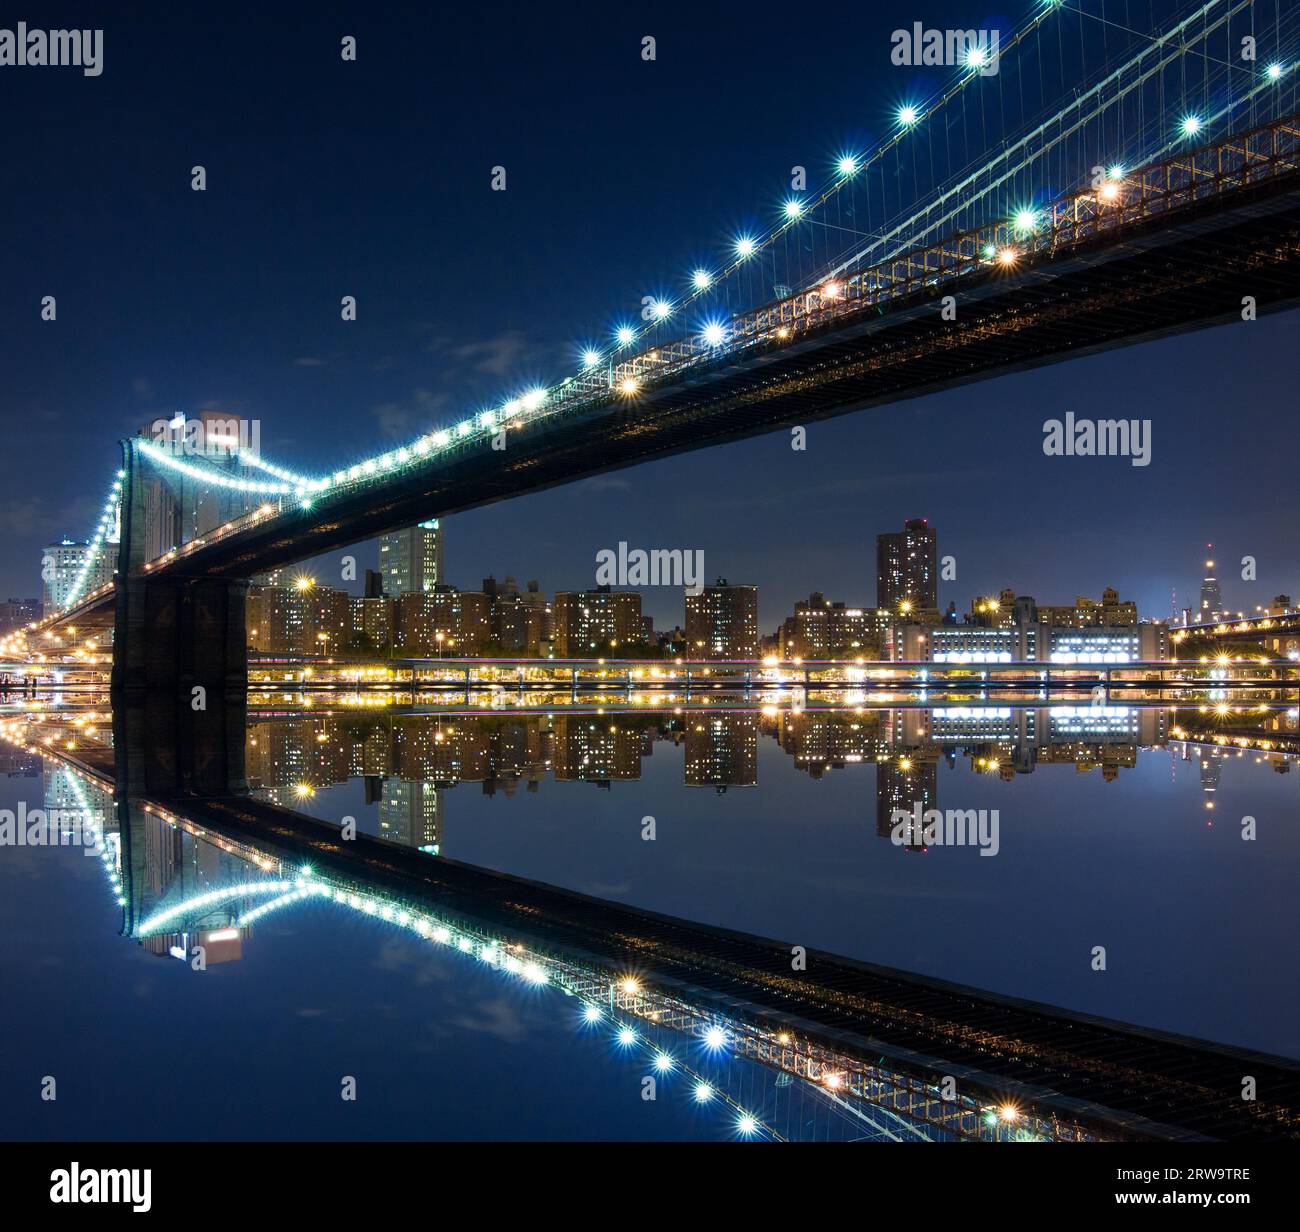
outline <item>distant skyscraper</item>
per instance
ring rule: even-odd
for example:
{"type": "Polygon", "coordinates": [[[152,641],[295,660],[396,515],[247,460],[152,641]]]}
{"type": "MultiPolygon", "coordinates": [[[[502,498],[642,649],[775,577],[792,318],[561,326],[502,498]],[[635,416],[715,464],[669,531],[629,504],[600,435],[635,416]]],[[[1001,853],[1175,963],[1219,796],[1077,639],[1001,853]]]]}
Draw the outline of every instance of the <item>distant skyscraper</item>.
{"type": "MultiPolygon", "coordinates": [[[[1214,574],[1214,560],[1207,558],[1205,562],[1206,573],[1201,584],[1198,620],[1205,621],[1216,619],[1222,609],[1222,602],[1220,586],[1214,574]]],[[[1212,544],[1207,544],[1207,548],[1212,548],[1212,544]]]]}
{"type": "Polygon", "coordinates": [[[409,529],[381,536],[379,542],[379,562],[385,593],[392,596],[431,591],[443,581],[443,539],[439,521],[434,519],[409,529]]]}
{"type": "Polygon", "coordinates": [[[715,585],[706,587],[697,595],[687,595],[685,599],[685,622],[688,656],[694,658],[721,659],[754,659],[758,654],[758,634],[757,587],[730,584],[720,577],[715,585]]]}
{"type": "Polygon", "coordinates": [[[895,611],[906,603],[909,611],[937,608],[937,541],[935,532],[924,519],[911,519],[906,521],[902,532],[877,535],[877,607],[895,611]]]}
{"type": "MultiPolygon", "coordinates": [[[[43,608],[46,613],[65,607],[91,549],[88,543],[65,539],[42,549],[43,608]]],[[[80,591],[83,596],[111,579],[115,570],[118,547],[116,542],[103,544],[80,591]]]]}

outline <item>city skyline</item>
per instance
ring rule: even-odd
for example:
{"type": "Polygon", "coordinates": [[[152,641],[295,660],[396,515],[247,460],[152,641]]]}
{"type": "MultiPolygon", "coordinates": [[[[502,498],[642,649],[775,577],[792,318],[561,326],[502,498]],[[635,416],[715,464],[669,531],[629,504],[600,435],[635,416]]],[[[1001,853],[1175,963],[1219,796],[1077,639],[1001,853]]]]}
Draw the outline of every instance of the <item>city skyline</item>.
{"type": "MultiPolygon", "coordinates": [[[[387,578],[385,542],[392,545],[392,550],[421,533],[437,546],[429,549],[431,562],[436,560],[425,580],[427,589],[433,585],[449,586],[460,591],[475,591],[477,587],[449,580],[444,563],[447,528],[454,528],[460,519],[446,519],[442,525],[438,520],[375,540],[365,541],[340,553],[324,557],[308,558],[276,572],[276,578],[311,579],[312,583],[330,586],[356,596],[367,595],[365,573],[374,571],[386,582],[385,593],[396,596],[409,587],[406,583],[387,578]],[[353,577],[330,581],[329,573],[342,574],[341,562],[346,556],[355,561],[361,552],[366,552],[366,558],[352,567],[353,577]]],[[[1193,595],[1191,585],[1171,592],[1170,600],[1177,596],[1177,606],[1168,601],[1163,609],[1157,604],[1149,608],[1142,606],[1142,621],[1178,624],[1189,614],[1193,623],[1204,619],[1207,612],[1217,612],[1226,617],[1237,615],[1249,616],[1269,609],[1278,597],[1290,597],[1292,590],[1286,587],[1271,590],[1267,585],[1252,584],[1249,593],[1250,606],[1238,608],[1230,602],[1219,608],[1207,607],[1207,594],[1221,602],[1222,589],[1215,580],[1203,576],[1214,561],[1204,559],[1205,552],[1214,550],[1212,543],[1203,544],[1200,563],[1204,568],[1196,584],[1200,594],[1193,595]],[[1207,590],[1207,581],[1216,582],[1212,589],[1207,590]]],[[[679,586],[613,586],[615,592],[635,591],[642,597],[642,609],[658,630],[681,624],[682,591],[679,586]],[[672,604],[678,605],[674,616],[672,604]]],[[[936,588],[939,593],[938,610],[946,610],[954,604],[959,617],[965,612],[964,604],[972,595],[995,594],[1007,589],[1037,598],[1034,588],[996,579],[988,587],[969,589],[961,581],[938,582],[936,570],[936,588]]],[[[879,607],[879,541],[894,534],[882,531],[871,537],[876,544],[876,580],[871,586],[876,602],[856,602],[850,597],[844,597],[816,579],[809,588],[797,594],[785,611],[796,610],[811,595],[821,595],[842,606],[875,609],[879,607]]],[[[56,563],[51,576],[62,577],[64,591],[75,568],[58,564],[59,549],[84,548],[84,541],[64,540],[41,548],[41,567],[56,563]]],[[[1065,590],[1051,597],[1059,603],[1066,603],[1089,592],[1098,593],[1111,587],[1109,581],[1097,585],[1066,581],[1065,590]]],[[[764,608],[759,610],[759,635],[766,638],[771,630],[778,632],[785,614],[770,619],[764,608]]],[[[35,618],[15,609],[14,629],[35,618]]],[[[102,556],[94,575],[107,577],[107,567],[111,559],[102,556]]],[[[569,590],[596,590],[595,580],[587,587],[559,586],[554,593],[569,590]]],[[[534,569],[519,574],[501,573],[502,581],[527,573],[533,585],[534,569]]],[[[18,591],[8,599],[10,605],[27,602],[18,591]]],[[[51,591],[52,581],[44,581],[42,585],[47,602],[51,591]]],[[[590,573],[594,580],[599,571],[594,562],[590,573]]],[[[791,586],[787,584],[773,588],[787,593],[791,586]]],[[[498,570],[488,569],[488,578],[496,577],[498,570]]],[[[764,588],[755,585],[761,596],[764,588]]],[[[766,599],[763,604],[771,605],[774,601],[766,599]]],[[[403,564],[403,574],[411,567],[403,564]]]]}

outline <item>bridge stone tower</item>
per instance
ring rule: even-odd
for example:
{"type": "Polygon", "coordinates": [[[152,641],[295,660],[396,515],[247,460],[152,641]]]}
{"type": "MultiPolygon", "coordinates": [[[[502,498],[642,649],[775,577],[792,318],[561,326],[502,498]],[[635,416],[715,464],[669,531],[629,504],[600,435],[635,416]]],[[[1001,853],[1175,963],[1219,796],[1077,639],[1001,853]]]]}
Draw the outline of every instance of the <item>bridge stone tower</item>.
{"type": "Polygon", "coordinates": [[[146,463],[135,437],[121,441],[125,472],[116,597],[112,690],[116,694],[171,694],[179,705],[191,710],[201,694],[232,695],[247,687],[246,618],[247,580],[208,577],[197,571],[187,572],[182,559],[151,576],[145,572],[146,508],[146,463]]]}

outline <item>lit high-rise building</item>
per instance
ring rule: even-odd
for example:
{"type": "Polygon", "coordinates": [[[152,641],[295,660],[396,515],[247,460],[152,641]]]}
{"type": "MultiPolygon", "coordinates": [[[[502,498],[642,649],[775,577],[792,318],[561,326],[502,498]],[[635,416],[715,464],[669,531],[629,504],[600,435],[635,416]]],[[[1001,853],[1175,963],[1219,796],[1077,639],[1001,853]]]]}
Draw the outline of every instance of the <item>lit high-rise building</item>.
{"type": "Polygon", "coordinates": [[[717,659],[754,659],[759,651],[757,587],[731,584],[721,577],[715,585],[706,587],[697,595],[687,595],[685,599],[685,625],[688,656],[692,658],[717,659]]]}
{"type": "Polygon", "coordinates": [[[247,645],[264,653],[283,654],[330,654],[348,648],[352,629],[350,597],[345,591],[316,584],[315,579],[301,574],[291,586],[251,586],[246,604],[247,645]]]}
{"type": "Polygon", "coordinates": [[[381,536],[379,542],[379,564],[385,593],[392,596],[433,591],[443,580],[443,538],[439,520],[433,519],[408,529],[381,536]]]}
{"type": "Polygon", "coordinates": [[[490,640],[499,651],[506,653],[522,650],[527,642],[526,615],[519,589],[513,577],[506,577],[504,582],[498,582],[494,576],[483,579],[482,590],[488,597],[490,608],[490,640]]]}
{"type": "Polygon", "coordinates": [[[782,659],[874,658],[879,656],[888,624],[889,613],[876,609],[850,608],[841,602],[829,603],[821,592],[813,592],[808,599],[797,601],[793,616],[787,617],[778,631],[778,653],[782,659]]]}
{"type": "Polygon", "coordinates": [[[444,653],[461,656],[478,654],[491,637],[490,601],[483,592],[465,592],[449,585],[440,585],[427,591],[413,591],[400,595],[396,601],[395,626],[395,644],[404,655],[419,657],[440,656],[444,653]]]}
{"type": "Polygon", "coordinates": [[[914,611],[938,609],[937,586],[938,571],[936,534],[925,519],[908,519],[901,533],[885,533],[877,536],[877,607],[891,611],[914,611]]]}
{"type": "Polygon", "coordinates": [[[616,654],[618,647],[641,641],[644,636],[640,593],[632,591],[612,591],[608,585],[601,585],[592,590],[581,592],[557,592],[554,603],[554,641],[556,654],[560,657],[588,657],[600,654],[616,654]]]}
{"type": "MultiPolygon", "coordinates": [[[[1202,622],[1218,619],[1223,607],[1220,587],[1214,572],[1214,560],[1207,558],[1205,562],[1206,573],[1202,581],[1200,591],[1200,600],[1197,619],[1202,622]]],[[[1211,544],[1206,547],[1213,548],[1211,544]]]]}
{"type": "MultiPolygon", "coordinates": [[[[43,610],[48,613],[66,606],[91,550],[89,543],[64,538],[58,543],[46,546],[42,551],[43,610]]],[[[113,578],[116,566],[118,547],[117,542],[105,542],[101,548],[79,593],[84,596],[113,578]]]]}

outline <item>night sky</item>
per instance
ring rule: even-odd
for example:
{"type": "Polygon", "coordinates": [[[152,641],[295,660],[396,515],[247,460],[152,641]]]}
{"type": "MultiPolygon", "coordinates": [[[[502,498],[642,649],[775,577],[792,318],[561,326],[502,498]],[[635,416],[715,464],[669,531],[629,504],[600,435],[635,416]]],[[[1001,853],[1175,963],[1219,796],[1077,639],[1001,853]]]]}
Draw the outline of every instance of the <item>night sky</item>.
{"type": "MultiPolygon", "coordinates": [[[[0,519],[0,597],[38,595],[40,546],[62,535],[87,535],[116,462],[115,439],[160,416],[215,407],[260,419],[266,456],[310,473],[327,471],[575,368],[575,348],[599,338],[645,294],[673,288],[740,229],[768,223],[798,162],[817,174],[846,148],[872,149],[902,96],[941,85],[947,71],[891,67],[889,31],[922,15],[930,25],[1011,26],[1024,21],[1029,0],[994,9],[968,2],[836,7],[823,13],[700,4],[422,7],[378,15],[359,5],[61,6],[29,23],[104,27],[104,74],[89,79],[74,69],[0,69],[5,191],[0,194],[0,409],[8,434],[0,519]],[[340,322],[339,298],[358,297],[359,321],[340,322]],[[40,298],[57,295],[58,322],[40,321],[40,298]],[[357,36],[358,62],[340,61],[342,35],[357,36]],[[190,191],[192,165],[207,167],[208,191],[190,191]],[[507,167],[508,191],[490,191],[492,166],[507,167]],[[657,38],[657,60],[640,59],[645,34],[657,38]]],[[[874,601],[874,535],[927,515],[959,574],[940,589],[942,604],[1008,585],[1051,603],[1114,585],[1148,617],[1196,603],[1204,541],[1214,540],[1227,602],[1243,609],[1300,589],[1293,414],[1300,315],[1292,313],[1054,366],[810,427],[807,452],[792,453],[785,432],[673,459],[464,515],[447,522],[449,580],[475,588],[486,573],[538,579],[547,591],[593,585],[596,551],[618,545],[703,549],[707,574],[759,585],[761,626],[769,631],[811,589],[858,605],[874,601]],[[1153,419],[1153,463],[1043,457],[1042,423],[1067,412],[1153,419]],[[1241,583],[1231,562],[1257,557],[1258,582],[1241,583]]],[[[682,620],[681,593],[658,589],[644,603],[660,627],[682,620]]]]}

